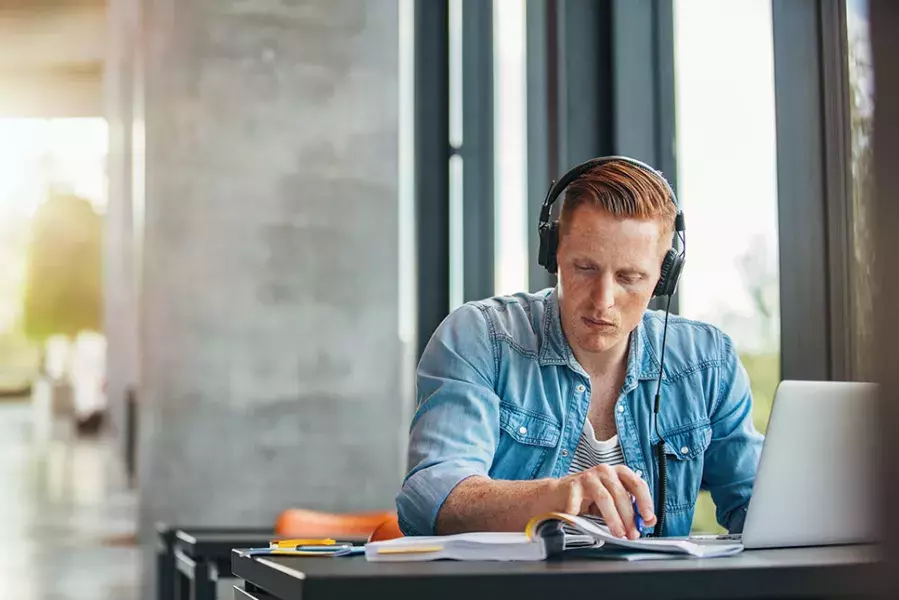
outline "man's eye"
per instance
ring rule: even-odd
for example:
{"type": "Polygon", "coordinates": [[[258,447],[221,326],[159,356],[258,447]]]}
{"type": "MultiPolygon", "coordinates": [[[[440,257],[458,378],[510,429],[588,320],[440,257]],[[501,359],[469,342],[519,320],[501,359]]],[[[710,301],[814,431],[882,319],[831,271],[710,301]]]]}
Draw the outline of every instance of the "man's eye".
{"type": "Polygon", "coordinates": [[[639,282],[643,277],[639,275],[622,275],[619,279],[625,283],[631,284],[639,282]]]}
{"type": "Polygon", "coordinates": [[[588,265],[580,265],[576,264],[575,267],[577,270],[586,272],[590,272],[595,270],[595,267],[588,265]]]}

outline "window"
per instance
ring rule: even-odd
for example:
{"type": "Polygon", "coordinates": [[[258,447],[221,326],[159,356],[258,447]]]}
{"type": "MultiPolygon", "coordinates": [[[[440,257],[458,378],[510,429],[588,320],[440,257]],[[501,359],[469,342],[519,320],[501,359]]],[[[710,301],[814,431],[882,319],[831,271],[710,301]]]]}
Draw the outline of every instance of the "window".
{"type": "MultiPolygon", "coordinates": [[[[780,347],[776,147],[772,21],[770,0],[735,0],[725,3],[714,0],[676,0],[674,6],[677,147],[679,196],[687,221],[687,264],[679,290],[679,314],[714,324],[731,336],[750,377],[754,400],[754,420],[758,430],[765,431],[774,392],[780,377],[780,347]]],[[[709,497],[704,492],[697,507],[693,528],[703,531],[719,531],[709,497]]]]}
{"type": "Polygon", "coordinates": [[[528,290],[527,208],[526,163],[527,157],[526,106],[525,17],[525,0],[494,0],[494,106],[495,156],[494,160],[495,184],[495,294],[509,294],[528,290]]]}

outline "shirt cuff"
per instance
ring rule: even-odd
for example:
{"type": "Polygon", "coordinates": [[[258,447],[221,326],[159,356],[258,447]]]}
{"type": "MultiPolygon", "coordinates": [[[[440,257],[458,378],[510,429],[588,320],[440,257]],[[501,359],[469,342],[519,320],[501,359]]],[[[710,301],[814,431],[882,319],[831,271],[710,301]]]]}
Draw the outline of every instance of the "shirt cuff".
{"type": "Polygon", "coordinates": [[[442,463],[417,471],[406,480],[396,500],[399,524],[404,535],[435,535],[434,531],[437,516],[446,499],[455,487],[464,480],[473,476],[486,476],[483,470],[473,463],[455,461],[442,463]]]}

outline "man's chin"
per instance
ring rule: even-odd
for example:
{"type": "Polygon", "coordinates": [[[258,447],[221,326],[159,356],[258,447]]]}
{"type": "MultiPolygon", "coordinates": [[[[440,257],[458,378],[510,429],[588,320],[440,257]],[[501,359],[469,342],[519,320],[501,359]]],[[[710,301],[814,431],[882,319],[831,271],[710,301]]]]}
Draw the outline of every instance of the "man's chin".
{"type": "Polygon", "coordinates": [[[580,341],[581,348],[585,351],[593,353],[603,353],[615,347],[620,341],[620,336],[614,335],[590,335],[588,336],[583,336],[580,341]]]}

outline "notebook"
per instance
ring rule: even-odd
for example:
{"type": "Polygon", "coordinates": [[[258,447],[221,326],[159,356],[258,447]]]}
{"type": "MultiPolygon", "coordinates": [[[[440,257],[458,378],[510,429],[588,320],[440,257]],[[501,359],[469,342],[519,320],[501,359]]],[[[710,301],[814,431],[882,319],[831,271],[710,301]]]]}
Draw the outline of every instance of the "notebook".
{"type": "Polygon", "coordinates": [[[708,558],[733,555],[742,551],[743,547],[739,542],[723,542],[712,544],[701,544],[682,539],[650,538],[631,540],[617,538],[605,527],[582,518],[564,513],[549,513],[530,520],[523,533],[511,532],[479,532],[444,536],[408,537],[366,544],[365,549],[366,560],[388,562],[441,560],[541,561],[552,555],[576,549],[581,556],[630,560],[645,560],[651,558],[699,557],[708,558]],[[568,533],[563,528],[563,524],[575,533],[568,533]]]}

